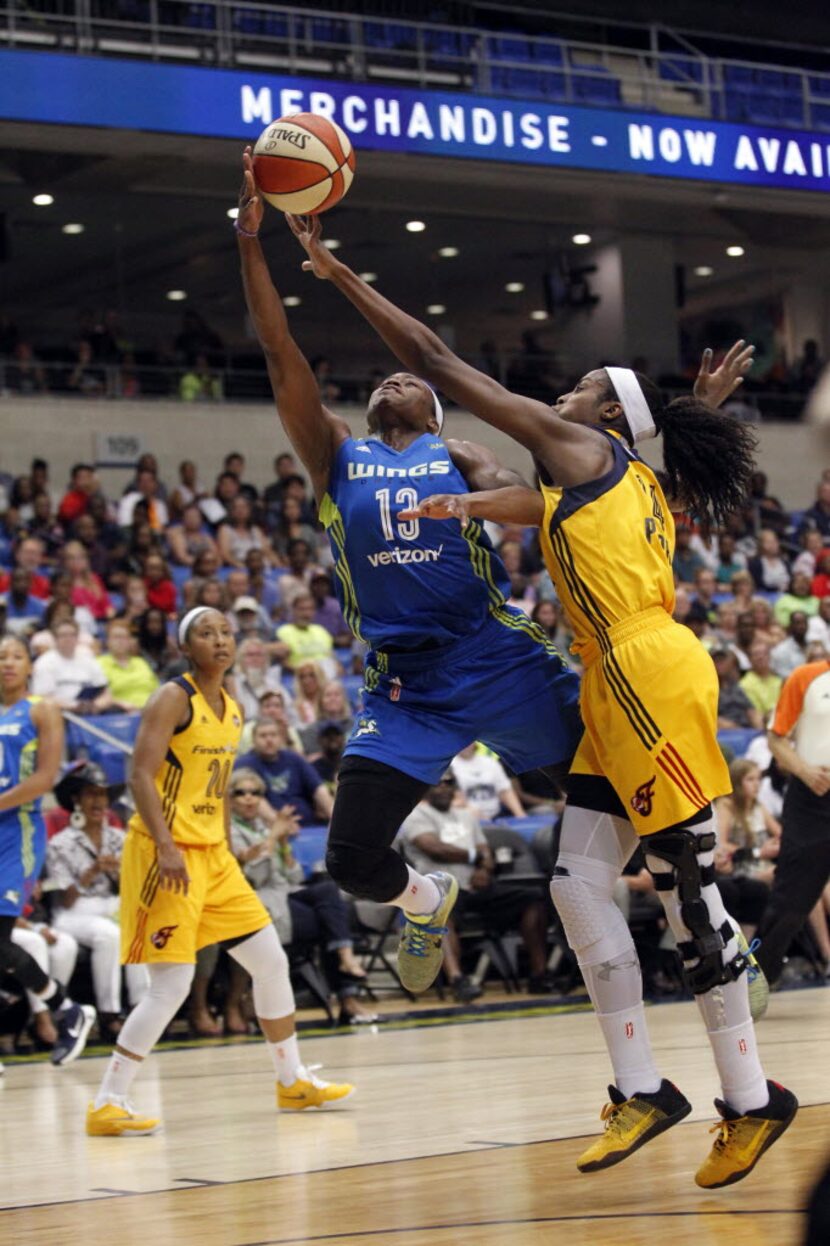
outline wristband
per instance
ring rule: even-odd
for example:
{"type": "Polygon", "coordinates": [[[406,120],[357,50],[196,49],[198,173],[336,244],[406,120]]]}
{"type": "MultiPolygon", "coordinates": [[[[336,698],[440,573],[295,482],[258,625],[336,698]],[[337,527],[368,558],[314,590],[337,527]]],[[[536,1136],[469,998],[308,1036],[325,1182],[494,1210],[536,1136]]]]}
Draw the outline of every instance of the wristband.
{"type": "Polygon", "coordinates": [[[240,226],[238,218],[234,220],[234,230],[240,235],[247,238],[256,238],[258,235],[258,231],[252,232],[246,230],[240,226]]]}

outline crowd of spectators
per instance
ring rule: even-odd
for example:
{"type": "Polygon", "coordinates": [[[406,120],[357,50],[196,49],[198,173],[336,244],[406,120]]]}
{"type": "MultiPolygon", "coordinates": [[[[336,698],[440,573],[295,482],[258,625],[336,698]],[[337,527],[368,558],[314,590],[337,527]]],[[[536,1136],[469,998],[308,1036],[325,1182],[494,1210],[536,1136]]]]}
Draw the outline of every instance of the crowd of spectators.
{"type": "MultiPolygon", "coordinates": [[[[351,637],[332,589],[331,557],[307,487],[291,453],[276,456],[273,481],[262,491],[246,481],[244,456],[230,452],[212,488],[205,487],[194,462],[181,463],[177,479],[164,481],[153,454],[144,454],[119,496],[105,494],[91,464],[76,463],[62,492],[54,490],[47,462],[36,458],[25,476],[0,475],[0,626],[27,639],[35,656],[32,689],[78,715],[137,715],[160,682],[186,669],[176,642],[176,620],[186,608],[207,603],[226,613],[239,643],[231,687],[247,719],[232,788],[235,851],[254,885],[264,890],[280,931],[317,946],[346,1020],[373,1016],[358,999],[364,973],[353,948],[354,914],[318,870],[308,882],[291,849],[307,828],[324,826],[330,817],[340,758],[359,707],[363,648],[351,637]]],[[[733,793],[719,803],[718,882],[749,936],[762,916],[780,838],[781,787],[764,735],[783,682],[799,665],[830,655],[830,471],[825,471],[802,511],[787,513],[758,473],[747,505],[718,532],[704,532],[682,516],[677,525],[675,614],[710,652],[720,682],[719,726],[733,757],[733,793]]],[[[464,960],[464,932],[482,924],[497,935],[511,927],[519,936],[530,991],[548,991],[546,935],[552,916],[545,887],[503,878],[485,830],[498,819],[542,812],[551,827],[561,807],[528,776],[514,776],[472,740],[404,824],[399,846],[418,868],[450,868],[458,873],[463,893],[448,943],[445,975],[456,998],[467,1002],[481,993],[464,960]]],[[[89,951],[92,987],[107,1038],[117,1034],[124,1005],[114,936],[122,823],[113,812],[105,778],[72,804],[72,824],[52,818],[48,870],[52,915],[38,908],[21,923],[21,940],[43,942],[38,952],[58,976],[71,973],[80,947],[89,951]]],[[[490,530],[510,576],[512,600],[526,610],[571,663],[569,635],[534,532],[511,527],[490,530]]],[[[659,906],[647,871],[635,860],[621,885],[620,904],[660,926],[659,906]]],[[[199,1034],[217,1032],[206,994],[216,954],[199,965],[190,1020],[199,1034]]],[[[236,974],[227,984],[224,1021],[230,1032],[244,1026],[244,979],[236,974]]],[[[810,918],[818,958],[830,965],[826,904],[810,918]]],[[[49,1041],[50,1018],[40,1010],[32,1021],[39,1040],[49,1041]]],[[[137,972],[125,984],[132,1003],[146,986],[137,972]]]]}

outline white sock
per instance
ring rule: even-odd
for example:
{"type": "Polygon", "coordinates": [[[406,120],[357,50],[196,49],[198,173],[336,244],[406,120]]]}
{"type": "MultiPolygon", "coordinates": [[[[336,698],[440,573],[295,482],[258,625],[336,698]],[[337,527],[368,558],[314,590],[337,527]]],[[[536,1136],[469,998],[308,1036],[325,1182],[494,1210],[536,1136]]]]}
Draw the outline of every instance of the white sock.
{"type": "Polygon", "coordinates": [[[728,1105],[741,1114],[766,1106],[769,1101],[768,1087],[758,1057],[753,1022],[749,1022],[726,1030],[710,1032],[709,1036],[721,1083],[724,1098],[728,1105]]]}
{"type": "Polygon", "coordinates": [[[143,1062],[139,1059],[133,1059],[114,1050],[109,1061],[95,1101],[95,1109],[100,1108],[106,1104],[115,1102],[120,1103],[127,1096],[132,1083],[138,1072],[143,1062]]]}
{"type": "Polygon", "coordinates": [[[278,1080],[285,1086],[291,1086],[305,1071],[300,1058],[297,1036],[295,1032],[289,1037],[279,1042],[266,1041],[278,1080]]]}
{"type": "Polygon", "coordinates": [[[644,1006],[642,1002],[614,1013],[597,1014],[613,1066],[615,1083],[619,1090],[628,1098],[637,1092],[652,1093],[658,1091],[662,1081],[654,1060],[645,1018],[644,1006]]]}
{"type": "Polygon", "coordinates": [[[391,904],[399,906],[407,912],[416,915],[428,915],[434,913],[441,901],[441,893],[435,881],[429,876],[419,874],[410,867],[407,867],[409,877],[406,889],[397,897],[390,901],[391,904]]]}

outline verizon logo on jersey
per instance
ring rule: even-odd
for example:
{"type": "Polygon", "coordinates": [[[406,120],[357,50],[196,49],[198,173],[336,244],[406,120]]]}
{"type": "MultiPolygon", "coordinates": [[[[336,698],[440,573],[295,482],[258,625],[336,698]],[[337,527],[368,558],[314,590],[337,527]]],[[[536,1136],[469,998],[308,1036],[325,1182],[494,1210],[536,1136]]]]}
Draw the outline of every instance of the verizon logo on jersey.
{"type": "Polygon", "coordinates": [[[450,460],[437,460],[427,463],[422,463],[406,468],[389,467],[384,465],[370,462],[348,462],[348,480],[377,477],[394,478],[415,478],[434,475],[442,475],[449,474],[451,467],[450,460]]]}
{"type": "Polygon", "coordinates": [[[443,543],[436,549],[403,549],[396,547],[389,550],[367,555],[368,560],[372,567],[384,566],[392,564],[409,564],[433,562],[437,562],[441,556],[443,549],[443,543]]]}

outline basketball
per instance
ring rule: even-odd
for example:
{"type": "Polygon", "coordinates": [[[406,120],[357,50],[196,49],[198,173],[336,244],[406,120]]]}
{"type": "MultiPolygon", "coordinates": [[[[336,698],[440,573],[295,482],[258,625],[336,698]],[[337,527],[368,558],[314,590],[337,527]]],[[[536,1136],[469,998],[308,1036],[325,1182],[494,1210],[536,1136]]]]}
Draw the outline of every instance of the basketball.
{"type": "Polygon", "coordinates": [[[273,121],[260,136],[254,148],[253,158],[254,174],[259,189],[265,199],[281,211],[299,215],[317,214],[327,210],[340,201],[351,185],[355,166],[354,150],[348,137],[336,123],[312,113],[301,113],[273,121]]]}

